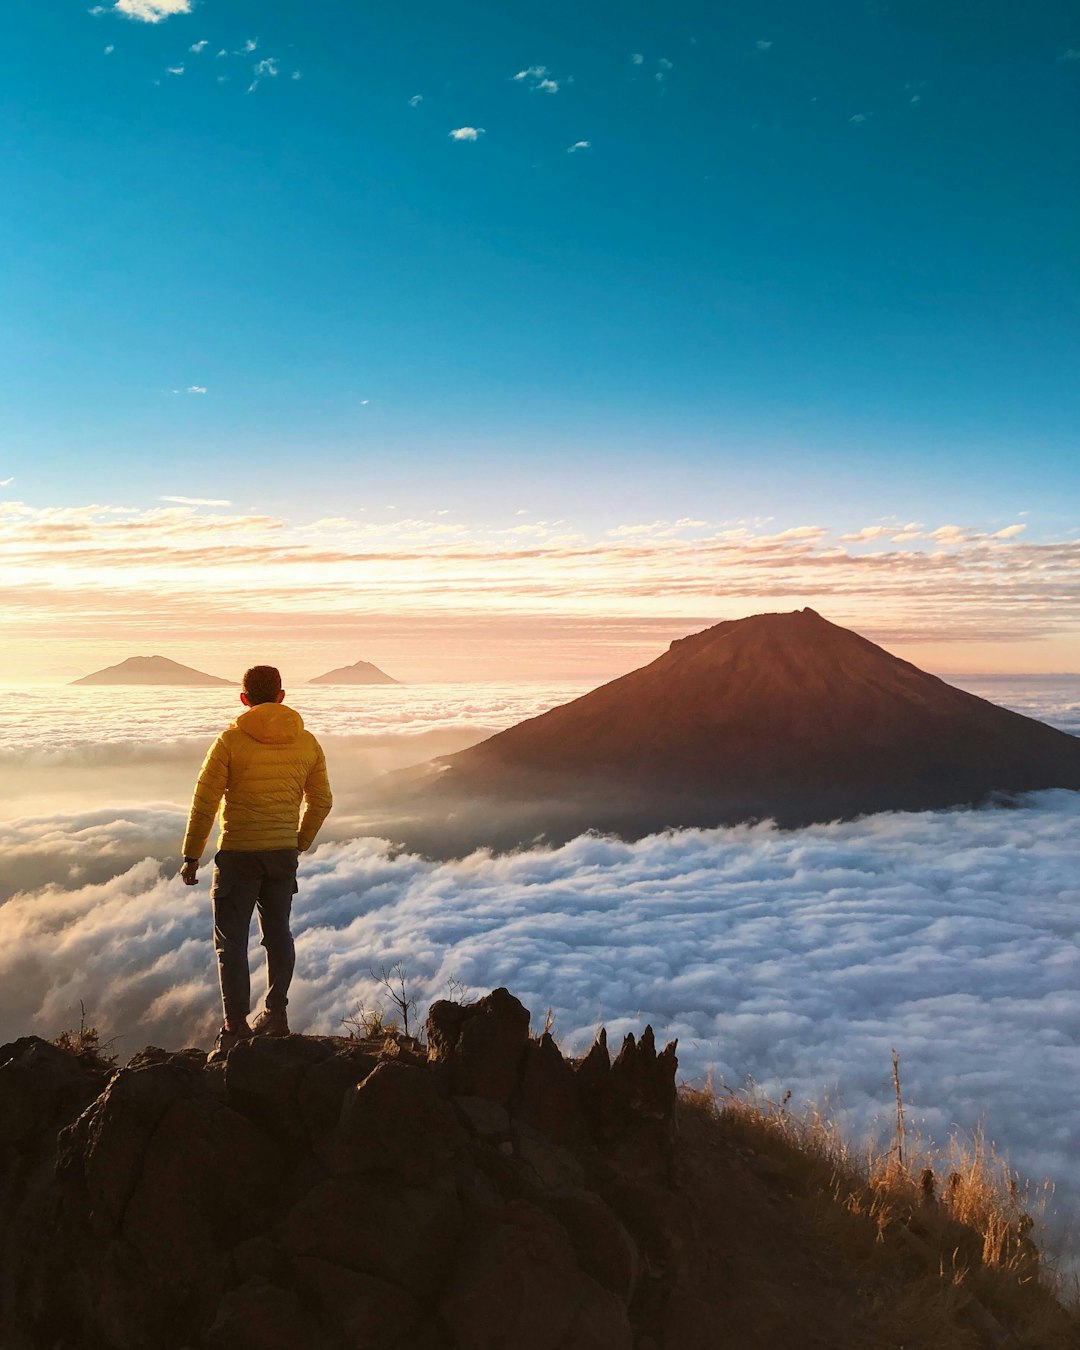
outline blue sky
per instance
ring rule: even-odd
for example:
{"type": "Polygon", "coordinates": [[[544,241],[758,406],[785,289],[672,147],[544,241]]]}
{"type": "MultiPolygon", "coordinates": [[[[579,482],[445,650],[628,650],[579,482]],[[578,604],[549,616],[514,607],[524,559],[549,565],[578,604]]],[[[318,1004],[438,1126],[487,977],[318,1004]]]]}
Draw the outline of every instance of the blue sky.
{"type": "Polygon", "coordinates": [[[329,665],[367,653],[337,650],[327,615],[358,609],[358,642],[388,613],[462,615],[469,654],[482,604],[527,627],[540,612],[573,644],[584,614],[615,624],[616,642],[648,655],[664,623],[674,636],[707,619],[807,602],[940,669],[1080,669],[1080,11],[1060,0],[1022,10],[1008,0],[713,4],[384,5],[235,0],[108,0],[102,4],[10,0],[0,82],[7,204],[0,226],[0,595],[14,597],[7,642],[30,672],[81,629],[99,657],[118,656],[183,593],[197,609],[172,615],[178,628],[203,622],[212,595],[222,632],[234,633],[237,604],[285,602],[324,637],[329,665]]]}
{"type": "Polygon", "coordinates": [[[230,497],[255,470],[260,506],[321,509],[345,493],[417,494],[424,507],[565,510],[576,500],[599,521],[624,519],[660,502],[676,515],[715,493],[736,513],[779,515],[844,499],[838,525],[870,512],[998,518],[1024,508],[1054,512],[1078,483],[1080,252],[1080,18],[1069,4],[750,4],[726,15],[710,4],[620,4],[343,6],[207,0],[159,22],[18,0],[9,5],[3,92],[9,206],[3,228],[5,286],[2,474],[36,497],[47,469],[56,500],[216,488],[230,497]],[[475,142],[450,137],[460,127],[483,128],[475,142]]]}

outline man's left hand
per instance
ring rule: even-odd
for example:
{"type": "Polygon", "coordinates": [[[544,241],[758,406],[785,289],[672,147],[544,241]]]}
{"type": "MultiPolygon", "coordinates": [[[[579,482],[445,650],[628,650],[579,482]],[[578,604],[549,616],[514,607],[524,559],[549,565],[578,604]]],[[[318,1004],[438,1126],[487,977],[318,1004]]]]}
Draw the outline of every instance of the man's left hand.
{"type": "Polygon", "coordinates": [[[179,874],[186,885],[193,886],[197,884],[197,871],[199,864],[198,860],[185,858],[179,874]]]}

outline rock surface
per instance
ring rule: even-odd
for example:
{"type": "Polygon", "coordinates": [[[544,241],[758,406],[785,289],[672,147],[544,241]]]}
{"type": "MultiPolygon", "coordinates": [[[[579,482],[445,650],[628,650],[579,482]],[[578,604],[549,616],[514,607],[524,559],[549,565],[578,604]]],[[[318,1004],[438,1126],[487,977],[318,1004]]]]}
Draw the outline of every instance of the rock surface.
{"type": "Polygon", "coordinates": [[[469,1005],[438,1003],[431,1009],[426,1046],[400,1037],[366,1042],[296,1036],[240,1043],[222,1065],[206,1066],[200,1054],[149,1048],[110,1073],[32,1036],[0,1048],[0,1342],[6,1350],[451,1350],[629,1350],[641,1334],[666,1347],[664,1290],[678,1289],[678,1206],[671,1184],[677,1118],[674,1045],[657,1055],[650,1031],[627,1039],[613,1064],[602,1042],[582,1062],[566,1061],[550,1036],[529,1037],[529,1011],[503,988],[469,1005]]]}

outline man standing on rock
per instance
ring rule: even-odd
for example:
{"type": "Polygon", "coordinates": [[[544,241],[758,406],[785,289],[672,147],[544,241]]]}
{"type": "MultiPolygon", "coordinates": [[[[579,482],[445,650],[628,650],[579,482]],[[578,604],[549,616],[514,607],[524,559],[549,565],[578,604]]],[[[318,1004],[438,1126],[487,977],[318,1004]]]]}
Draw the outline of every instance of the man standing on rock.
{"type": "Polygon", "coordinates": [[[290,920],[299,854],[310,848],[332,804],[324,753],[298,713],[285,705],[279,670],[270,666],[253,666],[244,674],[240,699],[247,709],[212,745],[202,765],[193,798],[183,848],[182,880],[189,886],[197,884],[197,870],[223,797],[224,803],[211,895],[224,1021],[210,1060],[224,1058],[237,1042],[255,1035],[288,1035],[287,996],[296,960],[290,920]],[[251,918],[256,908],[267,961],[267,991],[264,1010],[249,1026],[250,990],[248,947],[251,918]]]}

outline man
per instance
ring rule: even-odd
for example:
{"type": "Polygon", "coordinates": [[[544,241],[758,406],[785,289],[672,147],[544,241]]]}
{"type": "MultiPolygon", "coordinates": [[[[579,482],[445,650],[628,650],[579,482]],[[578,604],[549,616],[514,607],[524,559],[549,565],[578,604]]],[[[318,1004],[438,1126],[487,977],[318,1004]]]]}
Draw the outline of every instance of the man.
{"type": "Polygon", "coordinates": [[[196,785],[183,846],[182,880],[189,886],[197,884],[197,870],[223,796],[224,804],[211,896],[224,1021],[210,1060],[223,1059],[236,1043],[253,1035],[288,1035],[287,997],[296,959],[289,921],[299,854],[310,848],[333,803],[323,751],[297,712],[285,705],[279,670],[270,666],[253,666],[244,674],[240,699],[247,709],[212,745],[204,761],[196,785]],[[256,908],[267,961],[267,990],[265,1005],[252,1026],[247,1022],[250,1009],[249,933],[252,914],[256,908]]]}

